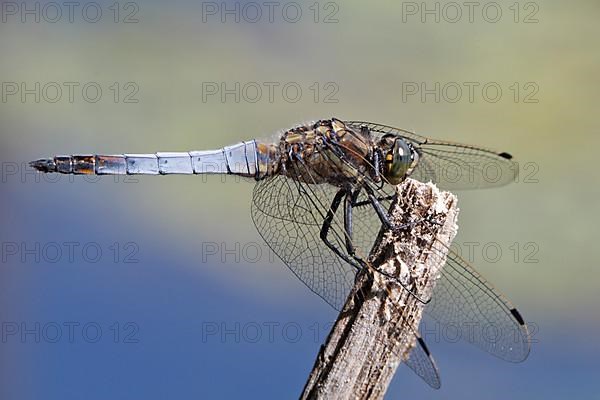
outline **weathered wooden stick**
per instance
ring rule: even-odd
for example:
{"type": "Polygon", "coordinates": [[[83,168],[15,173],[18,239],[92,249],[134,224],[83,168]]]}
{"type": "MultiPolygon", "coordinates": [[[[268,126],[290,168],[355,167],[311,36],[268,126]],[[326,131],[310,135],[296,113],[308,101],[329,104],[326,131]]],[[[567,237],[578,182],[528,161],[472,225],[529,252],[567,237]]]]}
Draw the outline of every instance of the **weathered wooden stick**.
{"type": "Polygon", "coordinates": [[[380,232],[369,257],[371,267],[362,270],[325,344],[321,349],[303,392],[301,399],[382,399],[398,365],[407,359],[416,342],[416,337],[424,306],[405,287],[422,299],[430,298],[435,283],[445,262],[448,247],[457,232],[456,220],[458,212],[456,196],[448,192],[442,192],[431,183],[427,184],[408,179],[396,187],[396,197],[391,205],[390,212],[392,223],[403,228],[394,232],[384,229],[380,232]]]}

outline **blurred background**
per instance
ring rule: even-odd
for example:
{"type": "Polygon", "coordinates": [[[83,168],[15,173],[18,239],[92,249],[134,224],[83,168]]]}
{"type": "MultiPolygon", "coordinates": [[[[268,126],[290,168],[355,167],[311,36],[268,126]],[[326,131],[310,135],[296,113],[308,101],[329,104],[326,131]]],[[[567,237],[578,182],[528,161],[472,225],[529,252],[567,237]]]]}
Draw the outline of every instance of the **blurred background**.
{"type": "Polygon", "coordinates": [[[522,166],[519,181],[506,188],[458,193],[461,212],[455,247],[517,305],[534,332],[531,356],[522,364],[508,364],[453,338],[429,320],[424,333],[442,374],[442,389],[434,392],[406,367],[400,366],[387,398],[600,398],[597,382],[600,325],[598,249],[592,245],[599,210],[597,177],[599,52],[598,1],[541,1],[527,2],[372,2],[81,2],[76,5],[40,2],[2,2],[0,33],[2,100],[0,104],[1,220],[0,309],[0,399],[57,399],[245,397],[297,398],[337,313],[305,287],[263,244],[249,216],[253,184],[231,178],[190,176],[93,178],[35,175],[26,162],[53,154],[179,151],[210,149],[257,137],[269,137],[300,122],[329,117],[374,121],[411,129],[429,136],[481,145],[511,152],[522,166]]]}

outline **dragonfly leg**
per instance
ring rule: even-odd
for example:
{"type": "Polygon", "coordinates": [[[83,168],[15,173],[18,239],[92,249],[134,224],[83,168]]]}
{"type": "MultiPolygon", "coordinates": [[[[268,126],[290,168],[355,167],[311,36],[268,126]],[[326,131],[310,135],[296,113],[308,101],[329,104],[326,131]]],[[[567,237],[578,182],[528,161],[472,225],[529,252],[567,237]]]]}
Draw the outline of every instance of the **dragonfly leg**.
{"type": "Polygon", "coordinates": [[[364,186],[368,196],[370,202],[382,223],[387,229],[394,231],[402,230],[415,225],[417,221],[396,225],[391,222],[389,218],[389,214],[382,205],[379,200],[374,194],[372,189],[367,186],[364,186]]]}
{"type": "MultiPolygon", "coordinates": [[[[340,189],[336,194],[328,211],[320,232],[320,238],[333,252],[351,265],[358,269],[362,268],[362,264],[357,265],[357,258],[352,255],[352,258],[345,254],[328,240],[328,236],[334,216],[342,201],[347,195],[348,191],[345,189],[340,189]]],[[[348,246],[348,237],[346,232],[346,246],[348,246]]],[[[350,242],[350,246],[353,248],[350,242]]]]}
{"type": "Polygon", "coordinates": [[[388,212],[384,208],[374,194],[372,189],[367,186],[364,187],[366,191],[370,202],[378,216],[381,222],[389,229],[393,229],[393,225],[389,218],[388,212]]]}
{"type": "Polygon", "coordinates": [[[376,149],[373,155],[374,177],[374,181],[379,183],[378,189],[380,190],[382,189],[384,185],[384,181],[381,177],[381,172],[382,170],[381,165],[381,161],[383,157],[382,153],[380,149],[376,149]]]}
{"type": "MultiPolygon", "coordinates": [[[[353,204],[353,207],[361,207],[367,205],[371,205],[372,203],[370,199],[369,200],[357,201],[353,204]]],[[[395,195],[391,195],[384,197],[379,197],[375,199],[380,202],[385,200],[386,201],[394,200],[393,199],[395,195]]]]}
{"type": "Polygon", "coordinates": [[[357,199],[360,192],[360,188],[352,192],[347,192],[344,201],[344,228],[346,232],[346,248],[349,255],[355,258],[356,250],[352,242],[353,236],[353,230],[352,211],[357,199]]]}

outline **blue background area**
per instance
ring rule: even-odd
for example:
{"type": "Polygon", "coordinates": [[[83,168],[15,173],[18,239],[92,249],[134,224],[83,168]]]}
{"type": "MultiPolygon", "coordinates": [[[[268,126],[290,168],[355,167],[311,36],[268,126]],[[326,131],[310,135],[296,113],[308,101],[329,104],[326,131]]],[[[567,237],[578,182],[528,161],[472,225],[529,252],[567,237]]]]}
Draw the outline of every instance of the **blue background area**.
{"type": "Polygon", "coordinates": [[[309,3],[301,3],[306,16],[297,23],[203,21],[200,2],[138,2],[137,24],[112,23],[108,3],[101,3],[107,17],[98,22],[23,23],[11,18],[0,24],[0,76],[3,82],[96,82],[104,89],[102,101],[34,101],[13,96],[0,103],[0,234],[2,249],[0,268],[0,399],[239,398],[297,398],[337,313],[309,291],[268,250],[252,226],[250,215],[251,182],[215,177],[154,177],[89,179],[39,176],[24,166],[27,161],[51,154],[183,151],[215,148],[255,137],[266,137],[299,121],[336,116],[346,119],[365,119],[411,128],[428,135],[509,150],[521,162],[536,165],[531,184],[521,181],[503,189],[459,193],[460,233],[455,244],[480,243],[473,260],[478,269],[515,302],[534,331],[532,352],[525,363],[510,365],[462,342],[450,344],[436,326],[424,335],[442,373],[442,390],[433,391],[402,365],[389,389],[388,398],[533,399],[600,398],[598,386],[598,250],[594,246],[598,208],[597,148],[598,26],[598,2],[541,1],[536,24],[514,24],[506,3],[502,22],[422,22],[415,16],[402,23],[402,4],[338,3],[337,24],[313,23],[309,3]],[[402,88],[405,82],[497,82],[506,90],[500,102],[403,99],[402,88]],[[274,102],[203,98],[203,82],[272,82],[297,82],[304,94],[295,104],[277,95],[274,102]],[[538,103],[513,102],[509,85],[533,81],[539,86],[538,103]],[[484,243],[495,243],[504,251],[498,262],[490,262],[480,250],[484,243]],[[126,82],[135,82],[137,103],[123,103],[126,82]],[[330,81],[338,88],[335,104],[323,101],[330,81]],[[538,245],[534,263],[524,263],[527,243],[538,245]],[[110,86],[117,81],[121,90],[119,101],[113,101],[110,86]],[[516,242],[521,251],[515,262],[510,246],[516,242]],[[321,91],[316,101],[310,88],[316,81],[321,91]],[[71,261],[66,245],[78,242],[71,261]]]}
{"type": "MultiPolygon", "coordinates": [[[[78,207],[58,206],[50,214],[42,205],[46,201],[31,188],[23,191],[20,198],[11,193],[8,208],[28,210],[13,218],[35,221],[26,242],[80,238],[81,243],[97,243],[104,251],[113,243],[135,237],[140,247],[137,263],[114,263],[111,255],[102,257],[98,263],[61,261],[57,263],[32,262],[33,255],[24,263],[14,260],[4,265],[2,285],[2,318],[6,337],[2,343],[2,398],[192,398],[214,396],[240,398],[252,395],[288,399],[299,393],[336,313],[308,291],[282,267],[273,265],[271,285],[287,284],[290,288],[278,299],[266,290],[253,296],[230,288],[230,279],[254,279],[253,264],[194,264],[193,258],[171,253],[168,245],[125,218],[117,223],[90,219],[90,213],[78,207]],[[9,323],[25,323],[28,329],[39,332],[39,344],[34,333],[23,334],[21,325],[15,335],[9,335],[9,323]],[[69,337],[68,323],[74,324],[73,337],[69,337]],[[60,326],[62,336],[56,339],[55,325],[60,326]],[[102,332],[99,336],[95,326],[100,326],[102,332]]],[[[444,334],[428,319],[425,335],[441,371],[444,388],[440,391],[431,390],[405,366],[400,367],[388,394],[390,398],[410,395],[427,398],[451,397],[472,398],[544,398],[587,397],[596,392],[595,377],[598,349],[592,333],[550,321],[535,322],[534,345],[529,359],[523,364],[507,364],[463,343],[448,343],[443,340],[444,334]]],[[[65,188],[54,185],[41,190],[52,196],[78,189],[76,184],[65,188]]],[[[3,226],[2,235],[10,236],[10,230],[3,226]]],[[[75,251],[75,259],[84,256],[75,251]]]]}

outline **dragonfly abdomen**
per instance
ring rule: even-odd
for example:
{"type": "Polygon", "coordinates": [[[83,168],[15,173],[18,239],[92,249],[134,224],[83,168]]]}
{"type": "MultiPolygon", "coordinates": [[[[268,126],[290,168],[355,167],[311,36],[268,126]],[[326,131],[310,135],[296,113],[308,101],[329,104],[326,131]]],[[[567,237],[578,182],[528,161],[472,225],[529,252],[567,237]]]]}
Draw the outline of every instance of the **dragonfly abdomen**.
{"type": "Polygon", "coordinates": [[[270,172],[267,167],[269,163],[257,152],[262,147],[252,140],[215,150],[183,152],[162,152],[147,154],[90,155],[69,155],[37,160],[30,163],[32,167],[42,172],[69,174],[102,175],[138,175],[199,174],[231,174],[258,179],[270,172]]]}

